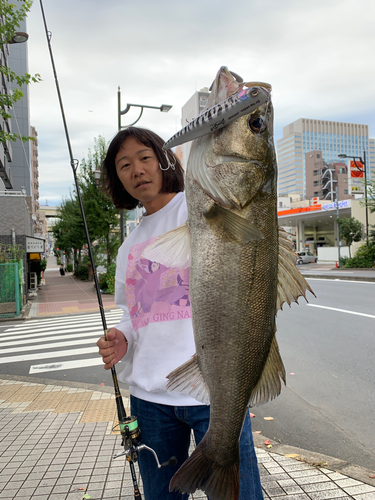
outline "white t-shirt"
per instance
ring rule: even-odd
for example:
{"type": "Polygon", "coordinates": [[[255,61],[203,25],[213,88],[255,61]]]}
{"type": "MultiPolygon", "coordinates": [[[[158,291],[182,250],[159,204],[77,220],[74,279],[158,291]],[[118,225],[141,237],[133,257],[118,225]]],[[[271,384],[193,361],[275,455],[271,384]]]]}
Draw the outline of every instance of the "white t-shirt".
{"type": "Polygon", "coordinates": [[[128,341],[128,351],[122,361],[127,363],[125,370],[119,375],[119,380],[129,385],[130,394],[144,400],[175,406],[187,406],[202,404],[189,396],[166,391],[167,375],[176,368],[190,359],[195,354],[195,348],[191,316],[189,288],[189,277],[190,269],[169,268],[143,258],[142,251],[159,236],[185,223],[187,219],[187,207],[184,193],[180,192],[164,207],[156,213],[143,217],[138,227],[126,238],[119,251],[117,259],[115,294],[116,305],[124,311],[121,321],[116,328],[122,331],[128,341]]]}

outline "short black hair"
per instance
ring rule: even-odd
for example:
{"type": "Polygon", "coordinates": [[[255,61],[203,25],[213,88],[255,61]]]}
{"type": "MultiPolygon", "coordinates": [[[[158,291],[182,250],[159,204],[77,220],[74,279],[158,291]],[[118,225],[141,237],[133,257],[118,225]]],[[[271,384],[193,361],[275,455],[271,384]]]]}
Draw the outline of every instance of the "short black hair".
{"type": "Polygon", "coordinates": [[[132,137],[147,147],[152,148],[162,168],[163,181],[160,193],[176,193],[184,191],[184,172],[181,163],[174,153],[170,150],[164,152],[163,149],[164,142],[162,138],[150,130],[136,127],[129,127],[117,133],[110,144],[107,153],[102,165],[102,172],[103,188],[111,198],[116,208],[131,210],[142,205],[139,201],[133,197],[124,189],[122,184],[118,177],[115,164],[115,158],[122,144],[127,138],[132,137]],[[165,154],[167,154],[170,162],[176,165],[174,169],[168,167],[168,163],[165,154]]]}

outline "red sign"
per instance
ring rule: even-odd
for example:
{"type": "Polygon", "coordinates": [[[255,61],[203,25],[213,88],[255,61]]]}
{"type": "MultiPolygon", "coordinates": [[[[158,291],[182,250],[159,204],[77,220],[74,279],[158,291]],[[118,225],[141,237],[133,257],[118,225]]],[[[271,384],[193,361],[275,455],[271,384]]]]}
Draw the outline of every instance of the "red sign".
{"type": "Polygon", "coordinates": [[[362,163],[358,161],[351,161],[350,164],[351,174],[351,178],[363,178],[364,176],[364,167],[362,163]],[[356,167],[358,166],[359,168],[356,167]]]}

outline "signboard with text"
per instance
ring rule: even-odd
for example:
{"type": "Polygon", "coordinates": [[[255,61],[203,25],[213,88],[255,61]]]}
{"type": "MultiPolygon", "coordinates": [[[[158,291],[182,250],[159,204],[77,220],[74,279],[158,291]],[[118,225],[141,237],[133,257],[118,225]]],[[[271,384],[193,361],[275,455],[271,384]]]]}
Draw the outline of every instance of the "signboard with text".
{"type": "Polygon", "coordinates": [[[26,252],[29,253],[44,253],[45,251],[45,240],[36,238],[28,237],[26,237],[26,252]]]}

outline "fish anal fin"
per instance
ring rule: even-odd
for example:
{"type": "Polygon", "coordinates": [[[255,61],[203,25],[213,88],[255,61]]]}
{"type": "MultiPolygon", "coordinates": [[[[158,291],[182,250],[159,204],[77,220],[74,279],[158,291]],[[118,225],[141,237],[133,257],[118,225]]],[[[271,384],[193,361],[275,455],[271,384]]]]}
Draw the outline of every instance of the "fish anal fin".
{"type": "Polygon", "coordinates": [[[184,269],[190,266],[191,242],[190,233],[187,222],[177,228],[162,235],[144,249],[142,256],[150,261],[157,262],[167,267],[176,267],[182,269],[184,269]]]}
{"type": "Polygon", "coordinates": [[[306,296],[307,290],[315,296],[314,292],[296,267],[296,255],[293,251],[293,243],[288,238],[288,233],[279,228],[279,258],[278,281],[277,306],[277,310],[282,308],[283,303],[287,302],[290,307],[292,302],[297,302],[299,297],[303,296],[307,302],[306,296]]]}
{"type": "Polygon", "coordinates": [[[250,221],[219,205],[214,204],[202,212],[204,217],[208,223],[218,224],[223,228],[225,233],[228,238],[236,241],[242,244],[252,241],[263,239],[264,237],[261,231],[254,225],[250,221]]]}
{"type": "Polygon", "coordinates": [[[171,392],[178,392],[189,396],[204,404],[209,404],[209,391],[207,386],[203,379],[203,377],[198,364],[196,354],[191,359],[171,372],[167,377],[169,380],[167,384],[167,390],[171,392]]]}
{"type": "Polygon", "coordinates": [[[261,405],[277,397],[281,391],[281,381],[286,382],[286,377],[285,370],[277,342],[276,336],[274,336],[266,363],[260,378],[257,384],[253,390],[248,405],[249,407],[261,405]]]}
{"type": "Polygon", "coordinates": [[[217,500],[238,500],[239,490],[239,447],[238,450],[238,459],[234,462],[228,465],[224,466],[207,456],[206,451],[208,448],[208,439],[206,434],[191,455],[174,475],[171,480],[169,487],[170,492],[177,490],[188,493],[193,493],[198,489],[204,491],[208,497],[217,500]]]}

